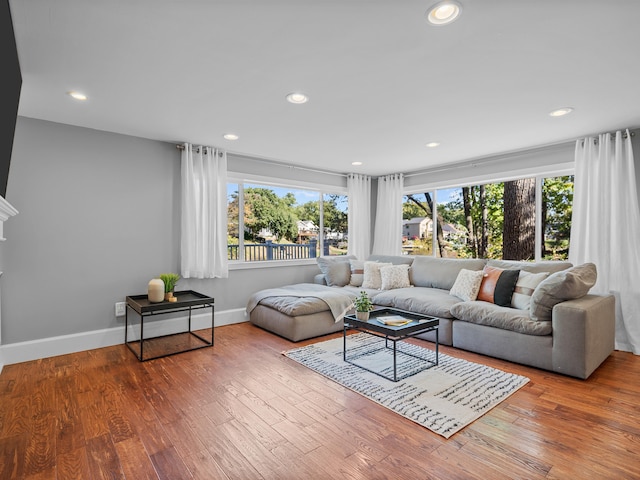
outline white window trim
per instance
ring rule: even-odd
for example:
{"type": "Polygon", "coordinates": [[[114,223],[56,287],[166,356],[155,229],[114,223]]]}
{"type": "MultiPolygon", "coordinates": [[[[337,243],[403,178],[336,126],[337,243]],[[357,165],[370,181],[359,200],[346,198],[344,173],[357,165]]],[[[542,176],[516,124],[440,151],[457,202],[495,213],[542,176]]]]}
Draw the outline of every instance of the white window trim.
{"type": "Polygon", "coordinates": [[[555,177],[575,174],[575,168],[573,163],[567,164],[558,165],[551,168],[548,166],[537,167],[526,170],[519,170],[515,172],[505,172],[500,175],[491,174],[466,178],[459,182],[454,180],[418,185],[405,189],[403,195],[431,192],[453,188],[459,188],[484,184],[498,183],[525,178],[540,178],[555,177]]]}
{"type": "Polygon", "coordinates": [[[534,261],[538,262],[542,260],[540,253],[544,232],[542,232],[542,179],[570,175],[575,175],[575,165],[566,163],[551,167],[547,166],[534,167],[530,169],[535,175],[528,174],[529,170],[519,170],[516,172],[505,172],[504,175],[497,176],[493,174],[491,175],[481,176],[482,180],[472,180],[468,179],[463,183],[452,182],[450,181],[433,184],[427,184],[423,186],[413,186],[409,189],[405,189],[402,195],[408,195],[429,192],[432,196],[433,206],[433,216],[434,228],[432,236],[432,256],[436,257],[437,243],[437,235],[435,218],[437,217],[437,190],[444,190],[452,188],[460,188],[484,184],[498,183],[525,178],[535,178],[536,211],[535,238],[535,252],[534,261]]]}
{"type": "MultiPolygon", "coordinates": [[[[253,175],[244,173],[228,172],[227,179],[227,184],[240,184],[244,185],[245,183],[284,188],[313,191],[319,193],[320,207],[320,218],[322,226],[324,221],[323,208],[323,201],[324,195],[347,195],[348,191],[346,187],[333,186],[301,181],[288,181],[273,177],[269,177],[262,175],[253,175]]],[[[267,268],[317,264],[317,258],[286,260],[254,261],[246,261],[244,258],[244,249],[239,249],[239,260],[229,260],[228,265],[229,270],[239,270],[257,268],[267,268]]],[[[320,229],[318,240],[322,249],[324,239],[324,234],[323,229],[320,229]]],[[[239,205],[244,205],[244,189],[240,189],[239,198],[239,205]]],[[[239,232],[244,230],[244,220],[242,216],[239,219],[239,232]]],[[[244,243],[239,238],[239,244],[244,243]]]]}
{"type": "Polygon", "coordinates": [[[346,187],[333,186],[301,181],[289,181],[273,177],[266,177],[262,175],[255,175],[240,173],[228,172],[227,183],[247,183],[258,184],[268,186],[296,189],[303,189],[317,192],[321,194],[339,194],[346,195],[348,191],[346,187]]]}

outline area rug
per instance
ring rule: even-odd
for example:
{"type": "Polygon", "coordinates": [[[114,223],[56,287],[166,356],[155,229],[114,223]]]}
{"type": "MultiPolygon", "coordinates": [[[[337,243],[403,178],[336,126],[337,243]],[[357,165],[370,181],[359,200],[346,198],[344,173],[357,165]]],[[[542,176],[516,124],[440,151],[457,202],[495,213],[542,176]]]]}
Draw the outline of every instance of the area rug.
{"type": "MultiPolygon", "coordinates": [[[[396,382],[391,381],[349,363],[343,362],[343,341],[341,337],[282,352],[289,358],[374,401],[444,437],[448,438],[474,421],[529,382],[528,378],[440,353],[437,365],[396,382]]],[[[391,349],[380,348],[383,339],[364,333],[348,335],[348,359],[370,369],[392,376],[393,360],[391,349]]],[[[408,355],[398,354],[398,376],[402,376],[412,369],[419,370],[423,361],[408,355]]],[[[403,352],[424,358],[434,358],[434,350],[400,341],[398,345],[403,352]]]]}

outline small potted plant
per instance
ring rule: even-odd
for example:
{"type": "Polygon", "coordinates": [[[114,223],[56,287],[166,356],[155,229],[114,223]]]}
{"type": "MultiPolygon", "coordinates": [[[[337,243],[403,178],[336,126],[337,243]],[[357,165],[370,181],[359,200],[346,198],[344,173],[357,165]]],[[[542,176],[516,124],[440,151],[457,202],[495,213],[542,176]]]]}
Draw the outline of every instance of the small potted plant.
{"type": "Polygon", "coordinates": [[[159,276],[164,283],[165,300],[170,301],[171,298],[173,298],[173,294],[176,283],[181,279],[180,275],[175,273],[164,273],[159,276]]]}
{"type": "Polygon", "coordinates": [[[356,319],[363,321],[368,321],[371,309],[373,311],[373,303],[364,289],[354,301],[354,307],[356,311],[356,319]]]}

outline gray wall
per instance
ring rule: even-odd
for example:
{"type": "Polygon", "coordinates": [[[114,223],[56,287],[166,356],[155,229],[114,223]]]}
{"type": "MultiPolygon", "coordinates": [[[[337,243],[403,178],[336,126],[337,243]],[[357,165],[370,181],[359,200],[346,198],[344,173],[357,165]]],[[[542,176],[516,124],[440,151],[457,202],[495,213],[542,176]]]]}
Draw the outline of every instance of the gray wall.
{"type": "MultiPolygon", "coordinates": [[[[0,243],[0,270],[5,271],[2,280],[2,324],[1,341],[5,344],[104,329],[122,325],[123,320],[114,316],[114,302],[123,301],[126,295],[146,293],[148,280],[165,271],[179,271],[179,153],[175,145],[28,118],[18,117],[6,199],[20,212],[4,224],[6,241],[0,243]]],[[[249,294],[262,288],[309,281],[318,270],[316,265],[232,270],[228,279],[198,280],[181,280],[179,288],[191,288],[216,297],[216,311],[244,308],[249,294]]],[[[232,155],[229,168],[257,174],[254,160],[232,155]]],[[[304,180],[319,177],[303,170],[282,167],[276,170],[281,177],[304,180]]],[[[543,158],[543,150],[517,156],[523,168],[534,158],[543,158]]],[[[432,181],[437,172],[409,177],[408,185],[432,181]]],[[[571,148],[563,146],[554,148],[554,162],[567,158],[571,148]]],[[[328,174],[321,183],[347,185],[344,177],[328,174]]],[[[488,172],[511,162],[499,159],[479,167],[488,172]]],[[[634,139],[636,159],[640,159],[640,136],[634,139]]],[[[437,179],[445,182],[457,173],[454,169],[437,179]]],[[[267,169],[274,177],[273,165],[267,169]]]]}
{"type": "MultiPolygon", "coordinates": [[[[115,318],[114,303],[131,294],[145,294],[148,280],[165,271],[179,271],[179,175],[179,153],[175,145],[28,118],[18,117],[6,199],[20,212],[4,224],[6,241],[0,244],[2,279],[2,343],[6,344],[115,327],[123,324],[123,318],[115,318]]],[[[232,271],[228,279],[181,281],[178,288],[193,288],[216,297],[216,311],[245,307],[248,294],[261,288],[311,280],[318,270],[315,265],[298,267],[272,268],[232,271]]]]}

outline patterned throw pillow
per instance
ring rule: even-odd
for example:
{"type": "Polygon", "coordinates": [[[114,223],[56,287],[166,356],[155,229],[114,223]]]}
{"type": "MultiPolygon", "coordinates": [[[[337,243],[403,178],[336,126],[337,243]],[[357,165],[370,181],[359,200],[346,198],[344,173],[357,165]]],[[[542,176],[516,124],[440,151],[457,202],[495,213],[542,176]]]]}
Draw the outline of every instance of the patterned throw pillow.
{"type": "Polygon", "coordinates": [[[533,273],[521,270],[516,284],[512,298],[511,305],[514,308],[525,310],[529,310],[532,295],[536,288],[543,280],[549,276],[549,272],[533,273]]]}
{"type": "Polygon", "coordinates": [[[364,261],[356,260],[351,258],[349,262],[350,264],[351,277],[350,280],[349,285],[354,286],[362,286],[364,278],[364,261]]]}
{"type": "Polygon", "coordinates": [[[477,299],[483,301],[506,307],[511,307],[511,301],[515,286],[519,276],[520,270],[509,270],[493,267],[486,266],[483,270],[483,277],[477,299]]]}
{"type": "Polygon", "coordinates": [[[364,275],[362,287],[364,288],[377,289],[381,288],[382,281],[380,271],[381,268],[385,266],[391,266],[393,263],[386,263],[370,261],[364,261],[364,275]]]}
{"type": "Polygon", "coordinates": [[[475,271],[466,269],[461,269],[449,293],[465,301],[472,301],[476,300],[483,278],[483,271],[479,270],[475,271]]]}
{"type": "Polygon", "coordinates": [[[392,265],[383,267],[380,269],[381,279],[381,290],[387,290],[399,288],[406,288],[411,287],[409,279],[409,270],[410,266],[407,264],[403,264],[399,265],[392,265]]]}

